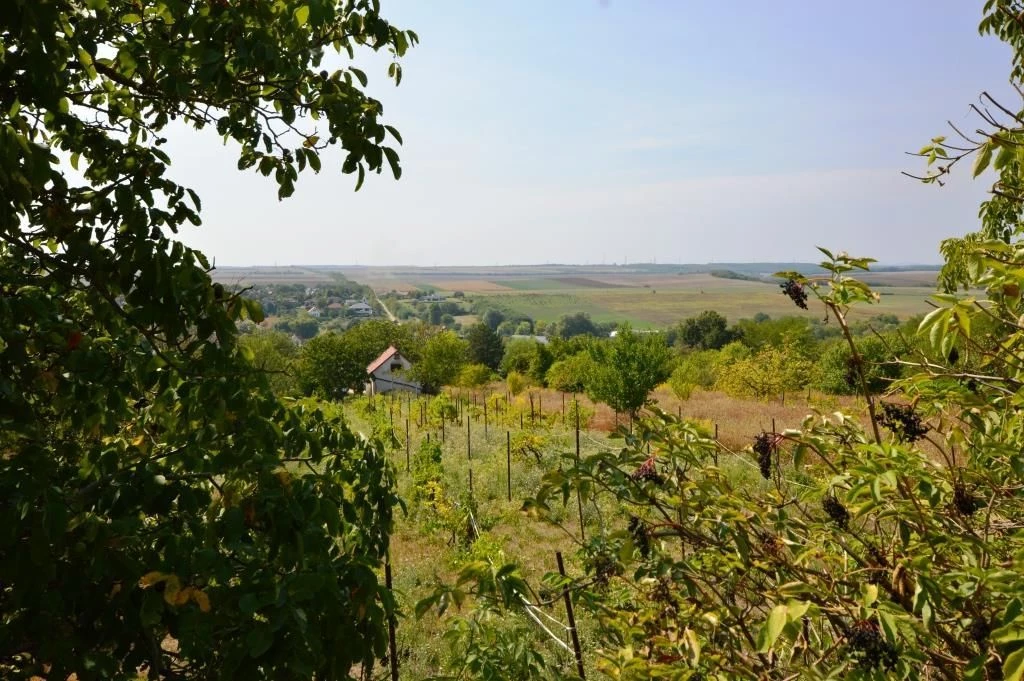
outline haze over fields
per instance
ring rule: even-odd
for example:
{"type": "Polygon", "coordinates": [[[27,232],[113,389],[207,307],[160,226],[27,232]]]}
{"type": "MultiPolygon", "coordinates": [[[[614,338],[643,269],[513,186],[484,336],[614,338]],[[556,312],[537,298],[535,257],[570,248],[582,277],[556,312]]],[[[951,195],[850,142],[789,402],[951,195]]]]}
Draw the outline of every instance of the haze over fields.
{"type": "Polygon", "coordinates": [[[387,8],[395,24],[416,30],[423,41],[404,58],[404,80],[398,89],[386,85],[384,58],[364,58],[372,93],[384,103],[386,119],[404,134],[401,181],[374,175],[357,195],[329,157],[320,176],[303,178],[296,196],[279,203],[267,178],[235,171],[235,153],[192,133],[171,135],[174,175],[200,192],[205,225],[186,231],[184,238],[225,265],[590,263],[812,260],[818,244],[895,263],[938,262],[938,240],[972,230],[985,186],[959,171],[943,189],[904,178],[899,171],[921,171],[921,160],[905,155],[946,130],[946,118],[963,125],[981,89],[999,96],[1006,90],[1007,51],[996,41],[976,34],[978,3],[961,0],[871,0],[857,3],[647,2],[581,0],[492,3],[393,1],[387,8]]]}
{"type": "MultiPolygon", "coordinates": [[[[339,275],[371,287],[380,297],[392,292],[429,291],[502,310],[509,315],[553,322],[566,314],[584,312],[597,322],[629,322],[641,328],[663,328],[706,310],[714,310],[733,320],[757,315],[821,317],[819,310],[799,311],[781,292],[771,273],[792,268],[812,275],[816,269],[813,265],[795,263],[731,264],[727,270],[694,265],[637,265],[629,267],[596,267],[556,265],[504,267],[281,267],[219,268],[214,276],[225,284],[244,285],[284,283],[314,285],[331,283],[339,275]]],[[[904,318],[930,310],[927,300],[935,289],[936,271],[928,270],[874,272],[863,276],[881,296],[878,305],[856,307],[854,317],[888,314],[904,318]]],[[[458,320],[470,324],[476,318],[458,320]]]]}

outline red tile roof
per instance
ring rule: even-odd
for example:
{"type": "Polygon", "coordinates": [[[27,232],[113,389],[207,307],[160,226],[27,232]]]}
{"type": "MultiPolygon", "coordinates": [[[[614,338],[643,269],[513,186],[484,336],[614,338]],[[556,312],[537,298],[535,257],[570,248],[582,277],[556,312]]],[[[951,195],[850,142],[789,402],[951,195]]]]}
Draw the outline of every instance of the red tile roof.
{"type": "Polygon", "coordinates": [[[393,356],[398,354],[398,350],[393,346],[390,346],[387,350],[382,353],[378,358],[368,365],[366,370],[368,374],[372,374],[393,356]]]}

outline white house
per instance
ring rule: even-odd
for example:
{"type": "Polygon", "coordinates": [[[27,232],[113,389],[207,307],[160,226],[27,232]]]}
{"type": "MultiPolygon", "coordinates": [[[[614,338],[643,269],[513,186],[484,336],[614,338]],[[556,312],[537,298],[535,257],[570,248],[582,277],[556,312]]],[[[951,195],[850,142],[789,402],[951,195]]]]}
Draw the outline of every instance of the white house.
{"type": "Polygon", "coordinates": [[[372,316],[373,312],[372,306],[365,302],[357,302],[348,306],[348,311],[358,316],[372,316]]]}
{"type": "Polygon", "coordinates": [[[313,306],[308,309],[308,313],[315,318],[319,318],[323,315],[321,311],[317,306],[313,306]]]}
{"type": "Polygon", "coordinates": [[[367,366],[368,381],[366,387],[366,391],[368,395],[382,394],[397,391],[409,391],[419,395],[421,389],[420,384],[410,379],[405,375],[412,366],[411,362],[403,356],[395,347],[391,346],[375,360],[367,366]]]}

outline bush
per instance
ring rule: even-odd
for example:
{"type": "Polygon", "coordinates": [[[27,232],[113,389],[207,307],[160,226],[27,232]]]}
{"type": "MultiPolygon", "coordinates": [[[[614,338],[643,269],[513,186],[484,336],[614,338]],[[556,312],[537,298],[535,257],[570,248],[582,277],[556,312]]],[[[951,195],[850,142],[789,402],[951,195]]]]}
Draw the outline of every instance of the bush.
{"type": "Polygon", "coordinates": [[[761,399],[775,398],[786,392],[796,391],[806,386],[810,379],[813,365],[810,361],[789,347],[774,347],[768,346],[752,357],[721,366],[716,384],[717,388],[733,396],[761,399]]]}
{"type": "Polygon", "coordinates": [[[563,392],[580,393],[586,389],[586,378],[591,371],[591,359],[587,353],[580,353],[554,362],[549,368],[545,376],[546,383],[549,388],[563,392]]]}
{"type": "Polygon", "coordinates": [[[516,371],[511,371],[506,378],[507,388],[512,395],[517,396],[523,392],[528,387],[529,383],[526,377],[516,371]]]}
{"type": "Polygon", "coordinates": [[[476,388],[486,384],[491,380],[493,374],[491,370],[486,366],[482,364],[470,364],[463,367],[459,374],[457,382],[459,386],[467,388],[476,388]]]}

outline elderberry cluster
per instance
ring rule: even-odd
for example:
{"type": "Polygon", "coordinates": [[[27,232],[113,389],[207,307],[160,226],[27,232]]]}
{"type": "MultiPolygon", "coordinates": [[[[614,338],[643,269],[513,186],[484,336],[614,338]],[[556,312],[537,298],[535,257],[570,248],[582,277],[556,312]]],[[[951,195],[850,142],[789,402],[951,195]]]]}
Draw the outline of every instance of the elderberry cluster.
{"type": "Polygon", "coordinates": [[[929,430],[928,426],[924,424],[922,418],[917,414],[912,406],[890,403],[882,403],[883,413],[877,417],[878,422],[895,434],[901,442],[912,443],[922,438],[929,430]]]}
{"type": "Polygon", "coordinates": [[[991,631],[991,626],[985,618],[977,617],[972,619],[967,629],[967,633],[974,642],[980,646],[984,646],[991,631]]]}
{"type": "Polygon", "coordinates": [[[775,439],[773,435],[766,432],[756,435],[752,448],[757,455],[760,472],[764,479],[770,479],[772,459],[772,454],[775,448],[775,439]]]}
{"type": "Polygon", "coordinates": [[[852,656],[858,660],[860,666],[865,669],[876,669],[880,667],[890,671],[895,667],[899,659],[899,654],[896,648],[882,637],[877,623],[866,620],[861,620],[854,624],[849,636],[848,643],[852,656]]]}
{"type": "Polygon", "coordinates": [[[616,576],[621,573],[621,569],[617,562],[609,555],[603,551],[593,556],[587,561],[588,567],[594,574],[594,582],[596,586],[603,589],[607,587],[612,577],[616,576]]]}
{"type": "Polygon", "coordinates": [[[633,540],[634,544],[644,559],[648,558],[650,554],[650,538],[645,524],[637,516],[630,516],[628,526],[628,530],[633,540]]]}
{"type": "Polygon", "coordinates": [[[957,512],[966,517],[973,515],[981,506],[980,500],[974,495],[970,491],[962,481],[957,481],[954,485],[953,504],[957,512]]]}
{"type": "Polygon", "coordinates": [[[807,300],[808,296],[803,286],[794,279],[790,278],[780,286],[784,294],[792,300],[794,304],[803,309],[808,309],[807,300]]]}
{"type": "Polygon", "coordinates": [[[646,481],[650,481],[658,485],[662,485],[664,478],[657,472],[653,457],[644,461],[630,476],[633,480],[641,482],[646,481]]]}
{"type": "Polygon", "coordinates": [[[849,512],[834,495],[830,494],[822,499],[822,508],[832,521],[836,523],[841,529],[846,529],[849,521],[849,512]]]}

